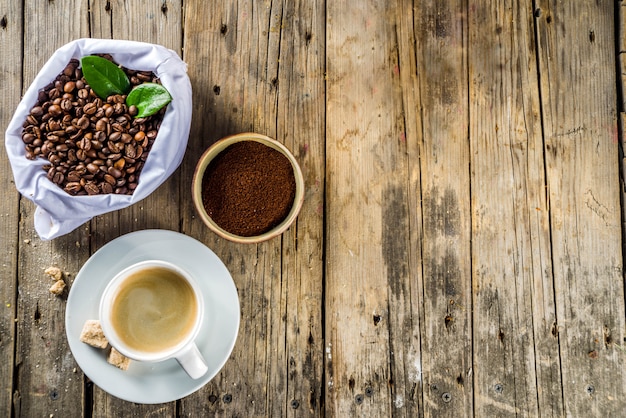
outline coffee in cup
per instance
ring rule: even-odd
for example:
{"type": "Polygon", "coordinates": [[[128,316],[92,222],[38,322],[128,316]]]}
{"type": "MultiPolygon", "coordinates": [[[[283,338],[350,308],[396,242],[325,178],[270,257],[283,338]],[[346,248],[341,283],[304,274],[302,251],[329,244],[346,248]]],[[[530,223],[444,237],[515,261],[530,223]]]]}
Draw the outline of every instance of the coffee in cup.
{"type": "Polygon", "coordinates": [[[158,260],[151,260],[135,264],[123,270],[114,277],[104,291],[100,306],[100,319],[103,331],[110,344],[127,357],[137,361],[156,362],[175,357],[192,378],[198,378],[206,373],[207,367],[194,341],[198,334],[203,316],[204,307],[202,295],[197,285],[188,273],[174,264],[158,260]]]}

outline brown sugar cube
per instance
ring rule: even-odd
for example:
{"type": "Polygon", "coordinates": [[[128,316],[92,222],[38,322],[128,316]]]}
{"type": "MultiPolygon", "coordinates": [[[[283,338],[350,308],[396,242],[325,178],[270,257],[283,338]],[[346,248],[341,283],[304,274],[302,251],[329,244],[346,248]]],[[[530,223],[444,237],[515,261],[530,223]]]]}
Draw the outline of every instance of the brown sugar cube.
{"type": "Polygon", "coordinates": [[[103,349],[108,346],[108,342],[103,332],[99,320],[87,320],[84,325],[82,331],[80,335],[80,341],[94,347],[103,349]]]}
{"type": "Polygon", "coordinates": [[[65,289],[66,285],[64,281],[62,280],[58,280],[50,287],[49,292],[58,296],[62,295],[65,289]]]}
{"type": "Polygon", "coordinates": [[[54,280],[59,281],[63,279],[63,273],[61,269],[58,267],[53,266],[46,268],[44,272],[48,275],[54,280]]]}
{"type": "Polygon", "coordinates": [[[118,351],[112,347],[109,354],[107,358],[107,362],[117,367],[122,370],[127,370],[129,366],[131,360],[123,355],[118,351]]]}

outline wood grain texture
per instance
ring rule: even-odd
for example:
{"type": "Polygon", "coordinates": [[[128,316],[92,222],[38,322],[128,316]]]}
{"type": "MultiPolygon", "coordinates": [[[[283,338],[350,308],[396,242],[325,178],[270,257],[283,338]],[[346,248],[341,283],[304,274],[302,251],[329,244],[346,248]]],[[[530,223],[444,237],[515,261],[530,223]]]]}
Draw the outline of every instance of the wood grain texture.
{"type": "MultiPolygon", "coordinates": [[[[0,188],[3,192],[0,201],[0,241],[4,247],[0,255],[0,374],[2,378],[0,384],[0,416],[11,416],[14,367],[14,355],[16,344],[16,332],[17,262],[19,243],[18,227],[19,223],[19,194],[16,190],[7,155],[4,147],[0,147],[0,188]]],[[[0,126],[6,127],[12,117],[12,111],[18,104],[22,91],[22,72],[21,61],[23,32],[22,19],[22,5],[14,2],[0,1],[0,49],[4,54],[4,59],[0,61],[0,126]]]]}
{"type": "MultiPolygon", "coordinates": [[[[67,284],[71,286],[71,281],[88,256],[88,245],[82,228],[54,241],[43,242],[37,237],[33,227],[34,204],[26,199],[20,199],[18,276],[17,319],[16,377],[14,402],[17,415],[30,416],[55,414],[61,411],[72,416],[80,416],[83,412],[83,381],[68,346],[64,330],[65,300],[50,294],[51,279],[43,273],[48,266],[57,266],[69,274],[66,278],[67,284]]],[[[52,1],[41,4],[28,3],[24,4],[24,35],[29,41],[24,43],[23,89],[27,88],[45,62],[57,48],[76,38],[88,36],[87,13],[88,5],[86,1],[73,1],[65,6],[52,1]],[[53,32],[42,28],[57,28],[53,32]]]]}
{"type": "Polygon", "coordinates": [[[423,248],[422,253],[423,291],[422,369],[424,377],[424,416],[466,416],[472,413],[473,406],[472,329],[471,247],[470,186],[470,154],[468,132],[468,29],[466,1],[442,2],[420,2],[416,10],[415,29],[417,33],[418,68],[423,130],[420,153],[422,233],[423,248]]]}
{"type": "Polygon", "coordinates": [[[475,411],[478,416],[497,416],[515,413],[526,416],[563,416],[563,406],[560,394],[561,380],[557,338],[551,332],[556,321],[552,280],[548,203],[546,197],[543,146],[535,42],[533,34],[534,16],[530,5],[503,4],[495,8],[489,2],[477,2],[469,12],[470,125],[472,184],[482,185],[472,189],[472,258],[474,301],[474,341],[475,411]]]}
{"type": "MultiPolygon", "coordinates": [[[[407,172],[407,193],[405,201],[392,198],[386,207],[390,216],[402,216],[402,212],[406,213],[408,230],[402,239],[408,240],[408,244],[403,244],[395,235],[397,228],[386,227],[385,252],[395,254],[394,257],[404,257],[404,261],[388,267],[390,277],[393,277],[389,299],[389,310],[388,321],[390,329],[390,345],[393,355],[389,370],[394,381],[391,387],[392,412],[393,416],[415,417],[424,415],[423,388],[423,356],[421,350],[421,332],[424,328],[423,291],[423,283],[422,268],[415,268],[422,265],[422,242],[421,237],[423,233],[421,206],[421,180],[420,159],[423,136],[418,64],[421,58],[418,47],[419,32],[416,25],[420,12],[413,7],[413,2],[403,1],[398,3],[394,17],[395,21],[397,45],[397,68],[401,87],[404,137],[406,144],[407,172]],[[393,205],[401,204],[406,206],[396,210],[394,215],[393,205]]],[[[401,190],[396,190],[396,196],[401,195],[401,190]]]]}
{"type": "Polygon", "coordinates": [[[278,92],[277,125],[277,138],[289,148],[296,158],[303,172],[306,190],[304,203],[296,223],[282,236],[282,280],[286,328],[284,337],[285,353],[284,363],[277,365],[280,374],[286,373],[286,395],[283,416],[321,416],[323,412],[323,294],[323,213],[324,203],[325,109],[324,50],[325,42],[324,1],[301,0],[293,2],[285,2],[281,22],[279,64],[276,88],[278,92]]]}
{"type": "MultiPolygon", "coordinates": [[[[394,25],[397,3],[369,1],[354,3],[337,1],[327,3],[327,58],[326,195],[334,198],[327,201],[326,260],[326,413],[332,416],[391,416],[394,405],[391,388],[395,383],[389,366],[392,347],[391,335],[403,329],[391,329],[392,324],[396,324],[399,305],[389,306],[394,299],[405,297],[398,294],[408,280],[409,225],[408,220],[408,202],[409,182],[407,152],[402,113],[402,97],[399,89],[397,39],[394,25]]],[[[394,387],[394,395],[406,393],[404,387],[394,387]]],[[[399,335],[393,342],[398,345],[399,335]]]]}
{"type": "Polygon", "coordinates": [[[586,415],[603,416],[618,415],[625,410],[626,377],[623,372],[624,355],[620,348],[624,340],[624,292],[619,191],[615,61],[610,45],[615,45],[614,2],[602,1],[591,3],[539,1],[540,17],[537,21],[541,83],[541,98],[545,143],[546,169],[550,215],[557,325],[562,374],[564,414],[574,416],[586,415]]]}

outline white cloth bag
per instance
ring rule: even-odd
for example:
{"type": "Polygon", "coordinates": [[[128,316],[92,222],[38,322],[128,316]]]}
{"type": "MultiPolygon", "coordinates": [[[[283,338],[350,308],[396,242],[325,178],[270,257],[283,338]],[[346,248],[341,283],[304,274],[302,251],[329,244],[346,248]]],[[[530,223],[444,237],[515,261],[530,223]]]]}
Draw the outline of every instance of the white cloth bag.
{"type": "Polygon", "coordinates": [[[43,67],[24,95],[6,131],[5,144],[18,191],[36,204],[34,219],[35,228],[41,240],[49,240],[70,232],[95,216],[129,206],[145,198],[167,179],[181,163],[185,152],[189,134],[192,111],[192,93],[186,65],[175,52],[159,45],[123,40],[91,39],[78,39],[67,44],[57,50],[43,67]],[[28,160],[25,156],[25,145],[21,138],[23,124],[32,107],[36,104],[39,91],[56,78],[63,70],[71,59],[99,53],[109,53],[117,63],[134,70],[153,71],[160,79],[162,84],[172,96],[157,136],[140,176],[140,181],[132,195],[116,195],[72,196],[48,179],[42,166],[49,162],[45,159],[28,160]]]}

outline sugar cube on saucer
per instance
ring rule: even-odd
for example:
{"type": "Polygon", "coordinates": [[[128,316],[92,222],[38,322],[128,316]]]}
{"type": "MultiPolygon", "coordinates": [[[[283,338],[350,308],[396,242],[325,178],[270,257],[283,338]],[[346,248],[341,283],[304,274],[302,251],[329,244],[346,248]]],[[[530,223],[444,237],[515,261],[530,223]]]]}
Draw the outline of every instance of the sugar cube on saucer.
{"type": "Polygon", "coordinates": [[[108,346],[108,342],[103,332],[99,320],[87,320],[84,325],[82,331],[80,335],[80,341],[94,347],[103,349],[108,346]]]}
{"type": "Polygon", "coordinates": [[[107,358],[107,362],[123,370],[127,370],[130,363],[130,359],[126,357],[114,348],[112,347],[107,358]]]}

